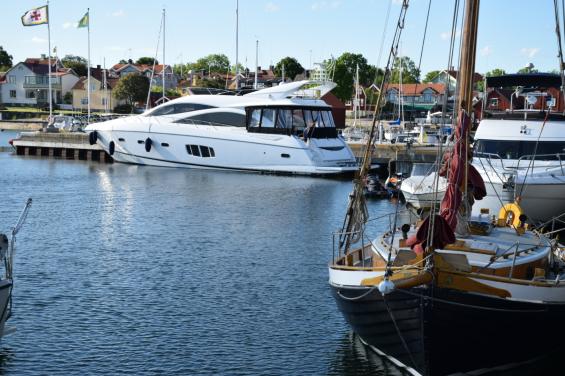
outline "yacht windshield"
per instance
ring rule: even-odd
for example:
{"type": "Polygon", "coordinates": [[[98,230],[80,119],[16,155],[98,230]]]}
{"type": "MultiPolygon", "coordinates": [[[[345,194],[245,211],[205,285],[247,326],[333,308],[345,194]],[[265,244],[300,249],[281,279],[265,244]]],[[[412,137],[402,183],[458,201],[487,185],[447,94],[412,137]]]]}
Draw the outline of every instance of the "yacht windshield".
{"type": "Polygon", "coordinates": [[[247,108],[247,123],[248,131],[263,133],[276,133],[301,136],[308,130],[308,137],[321,138],[333,138],[337,137],[337,133],[330,108],[318,107],[301,108],[286,106],[284,107],[261,107],[247,108]]]}
{"type": "Polygon", "coordinates": [[[536,141],[497,140],[476,140],[474,148],[477,157],[488,157],[489,155],[498,156],[503,159],[519,159],[523,157],[529,159],[535,154],[535,159],[553,159],[558,158],[558,154],[565,154],[565,141],[538,141],[536,149],[536,141]]]}
{"type": "Polygon", "coordinates": [[[432,163],[415,163],[412,168],[411,176],[426,176],[430,174],[434,169],[434,164],[432,163]]]}

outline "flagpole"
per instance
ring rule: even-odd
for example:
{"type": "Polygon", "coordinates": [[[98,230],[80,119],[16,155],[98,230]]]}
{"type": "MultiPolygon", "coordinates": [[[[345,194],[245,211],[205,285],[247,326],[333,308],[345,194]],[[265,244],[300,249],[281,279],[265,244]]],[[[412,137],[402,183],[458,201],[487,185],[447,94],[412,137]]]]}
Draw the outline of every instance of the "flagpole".
{"type": "Polygon", "coordinates": [[[91,123],[90,122],[91,102],[91,86],[90,82],[91,76],[90,65],[91,67],[90,60],[90,19],[89,8],[87,8],[87,19],[88,49],[88,53],[87,82],[87,98],[88,96],[87,103],[87,124],[91,123]]]}
{"type": "Polygon", "coordinates": [[[49,93],[48,91],[49,109],[49,121],[53,120],[52,119],[52,94],[51,73],[52,75],[51,66],[51,49],[50,32],[50,28],[49,5],[49,0],[46,1],[47,8],[47,12],[48,42],[48,48],[49,52],[48,57],[48,87],[49,93]]]}

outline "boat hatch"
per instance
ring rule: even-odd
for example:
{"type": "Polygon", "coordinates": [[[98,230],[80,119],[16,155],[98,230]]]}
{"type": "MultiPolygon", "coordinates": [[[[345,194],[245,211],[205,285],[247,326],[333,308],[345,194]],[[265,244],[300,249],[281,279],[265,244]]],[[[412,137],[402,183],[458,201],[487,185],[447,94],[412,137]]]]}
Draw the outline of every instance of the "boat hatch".
{"type": "Polygon", "coordinates": [[[317,138],[337,138],[337,132],[330,108],[325,107],[267,106],[251,107],[246,108],[246,112],[247,118],[246,122],[248,132],[261,133],[293,135],[300,137],[317,138]]]}

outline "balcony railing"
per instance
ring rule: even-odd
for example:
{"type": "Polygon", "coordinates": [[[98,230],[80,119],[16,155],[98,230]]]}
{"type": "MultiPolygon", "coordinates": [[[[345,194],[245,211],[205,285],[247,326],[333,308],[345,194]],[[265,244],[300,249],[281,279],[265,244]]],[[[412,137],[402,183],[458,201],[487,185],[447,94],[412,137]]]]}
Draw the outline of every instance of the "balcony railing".
{"type": "MultiPolygon", "coordinates": [[[[48,77],[39,75],[37,76],[24,76],[24,83],[23,88],[48,88],[49,84],[48,77]]],[[[61,81],[59,77],[51,77],[51,84],[53,89],[61,89],[61,81]]]]}

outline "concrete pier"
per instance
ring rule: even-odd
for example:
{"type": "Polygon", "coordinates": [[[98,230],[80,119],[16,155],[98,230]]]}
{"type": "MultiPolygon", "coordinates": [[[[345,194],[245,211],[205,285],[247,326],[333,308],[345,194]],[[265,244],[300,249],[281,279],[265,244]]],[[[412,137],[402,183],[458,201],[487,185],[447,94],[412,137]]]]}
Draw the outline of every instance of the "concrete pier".
{"type": "Polygon", "coordinates": [[[59,133],[37,132],[22,132],[18,139],[13,140],[13,145],[16,150],[16,155],[27,156],[37,156],[53,158],[81,160],[98,161],[104,163],[113,163],[113,158],[104,151],[98,144],[90,145],[88,139],[88,134],[82,133],[58,132],[59,133]]]}
{"type": "MultiPolygon", "coordinates": [[[[372,156],[373,163],[384,164],[388,163],[391,160],[407,160],[427,162],[431,162],[435,161],[438,149],[434,145],[426,146],[414,145],[408,146],[405,144],[399,144],[384,143],[375,145],[372,156]]],[[[348,143],[348,145],[358,160],[362,157],[365,143],[356,142],[348,143]]]]}

